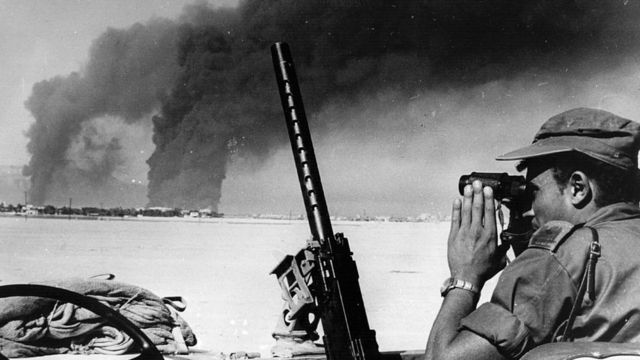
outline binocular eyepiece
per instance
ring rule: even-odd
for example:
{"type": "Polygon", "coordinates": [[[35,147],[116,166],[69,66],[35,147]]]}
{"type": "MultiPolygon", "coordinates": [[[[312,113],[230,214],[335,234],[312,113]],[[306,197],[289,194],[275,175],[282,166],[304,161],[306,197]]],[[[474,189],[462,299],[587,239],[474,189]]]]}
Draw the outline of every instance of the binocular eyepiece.
{"type": "Polygon", "coordinates": [[[494,193],[494,198],[501,201],[506,200],[512,202],[521,202],[526,200],[526,179],[522,176],[510,175],[506,173],[488,173],[472,172],[471,174],[461,176],[459,182],[459,191],[462,196],[465,186],[473,183],[473,181],[478,180],[482,182],[483,186],[488,186],[492,188],[494,193]]]}

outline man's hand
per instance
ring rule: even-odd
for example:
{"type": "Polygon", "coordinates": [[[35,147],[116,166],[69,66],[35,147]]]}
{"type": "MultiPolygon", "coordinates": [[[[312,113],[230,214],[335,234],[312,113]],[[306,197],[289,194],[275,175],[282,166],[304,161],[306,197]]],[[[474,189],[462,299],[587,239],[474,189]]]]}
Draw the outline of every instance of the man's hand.
{"type": "Polygon", "coordinates": [[[507,264],[505,255],[507,248],[497,247],[497,228],[495,214],[495,207],[492,188],[488,187],[483,188],[481,182],[475,180],[472,185],[467,185],[464,190],[464,196],[462,200],[458,199],[454,200],[450,232],[448,242],[448,262],[452,277],[468,281],[481,288],[485,282],[499,272],[507,264]]]}
{"type": "MultiPolygon", "coordinates": [[[[463,200],[455,200],[453,207],[451,227],[448,243],[448,258],[451,275],[456,278],[470,282],[481,289],[485,282],[505,266],[506,262],[505,251],[497,247],[497,230],[493,192],[490,187],[483,188],[478,180],[464,188],[463,200]]],[[[477,334],[464,329],[460,331],[460,322],[476,308],[479,297],[468,291],[460,290],[447,293],[430,333],[427,345],[425,359],[430,360],[467,359],[471,358],[479,360],[490,359],[503,359],[497,348],[486,339],[477,334]]]]}

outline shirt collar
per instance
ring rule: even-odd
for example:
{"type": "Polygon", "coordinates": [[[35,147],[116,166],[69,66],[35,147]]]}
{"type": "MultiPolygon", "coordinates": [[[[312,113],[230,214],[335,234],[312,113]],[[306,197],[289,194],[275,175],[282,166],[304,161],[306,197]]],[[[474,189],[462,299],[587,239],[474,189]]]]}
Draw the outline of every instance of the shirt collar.
{"type": "Polygon", "coordinates": [[[586,221],[585,226],[591,226],[600,223],[611,221],[615,221],[634,218],[640,218],[640,209],[636,204],[624,203],[621,202],[605,206],[599,209],[586,221]]]}

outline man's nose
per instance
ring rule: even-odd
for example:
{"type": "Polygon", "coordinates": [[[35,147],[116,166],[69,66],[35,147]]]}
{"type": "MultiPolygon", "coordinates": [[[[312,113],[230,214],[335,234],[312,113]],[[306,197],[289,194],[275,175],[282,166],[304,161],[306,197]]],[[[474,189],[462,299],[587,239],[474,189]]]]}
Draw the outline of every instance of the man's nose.
{"type": "Polygon", "coordinates": [[[529,210],[523,213],[523,217],[535,217],[535,215],[533,209],[529,209],[529,210]]]}

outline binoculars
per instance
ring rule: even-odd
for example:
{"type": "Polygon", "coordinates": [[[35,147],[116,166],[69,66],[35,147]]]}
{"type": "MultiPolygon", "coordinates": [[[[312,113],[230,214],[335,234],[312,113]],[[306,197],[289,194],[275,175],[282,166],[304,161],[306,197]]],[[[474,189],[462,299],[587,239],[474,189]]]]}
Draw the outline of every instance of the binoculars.
{"type": "Polygon", "coordinates": [[[510,175],[506,173],[487,173],[473,172],[470,174],[461,176],[459,182],[459,191],[462,196],[465,186],[473,183],[473,181],[478,180],[482,182],[483,186],[488,186],[492,188],[494,193],[494,198],[505,204],[510,211],[509,222],[509,226],[500,233],[500,238],[503,244],[509,244],[512,248],[516,257],[527,248],[529,239],[533,231],[531,223],[531,217],[524,217],[524,212],[528,211],[531,207],[532,198],[528,192],[526,186],[526,179],[522,176],[510,175]]]}
{"type": "Polygon", "coordinates": [[[461,176],[458,185],[460,194],[463,195],[464,187],[473,183],[473,181],[478,180],[482,182],[483,186],[490,186],[493,190],[495,200],[504,201],[507,203],[517,203],[521,205],[526,205],[528,198],[526,195],[526,179],[522,176],[510,175],[507,173],[489,173],[473,172],[470,174],[461,176]]]}

